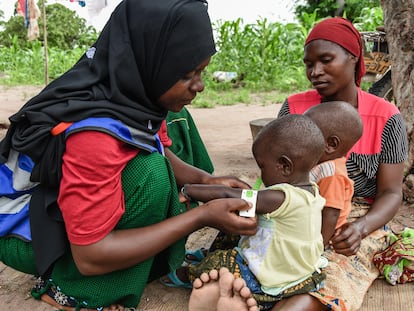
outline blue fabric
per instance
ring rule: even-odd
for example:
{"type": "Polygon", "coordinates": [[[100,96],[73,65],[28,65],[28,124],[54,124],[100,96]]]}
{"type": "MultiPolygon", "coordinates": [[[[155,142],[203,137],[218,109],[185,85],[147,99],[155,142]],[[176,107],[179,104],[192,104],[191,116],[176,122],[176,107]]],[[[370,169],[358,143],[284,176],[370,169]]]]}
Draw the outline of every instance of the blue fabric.
{"type": "Polygon", "coordinates": [[[150,135],[149,134],[130,127],[121,122],[121,121],[105,117],[98,118],[92,117],[74,123],[66,129],[65,135],[69,135],[70,133],[87,130],[94,130],[106,132],[120,140],[139,148],[151,152],[158,152],[163,154],[163,146],[159,138],[158,134],[150,135]],[[154,149],[153,145],[157,146],[154,149]]]}
{"type": "Polygon", "coordinates": [[[7,235],[13,235],[18,236],[25,240],[31,240],[29,218],[29,203],[23,205],[21,209],[16,213],[14,214],[0,213],[0,237],[7,235]]]}
{"type": "MultiPolygon", "coordinates": [[[[35,163],[27,156],[12,150],[6,163],[0,164],[0,237],[9,236],[16,236],[24,240],[28,241],[32,240],[30,229],[29,208],[32,193],[38,184],[30,181],[30,176],[35,163]]],[[[129,127],[117,120],[109,118],[89,118],[74,123],[66,129],[65,134],[68,135],[78,131],[82,131],[90,129],[104,132],[138,148],[145,150],[152,153],[157,152],[164,154],[163,146],[157,134],[153,136],[129,127]],[[151,145],[151,141],[156,143],[151,145]],[[155,149],[153,145],[157,146],[155,149]]]]}
{"type": "MultiPolygon", "coordinates": [[[[237,262],[240,268],[240,273],[247,286],[253,294],[266,295],[262,290],[260,284],[256,278],[250,270],[247,264],[239,253],[236,257],[236,262],[237,262]]],[[[269,310],[274,306],[274,302],[260,302],[260,310],[269,310]]]]}
{"type": "Polygon", "coordinates": [[[0,165],[0,237],[8,235],[13,235],[18,236],[25,240],[31,240],[29,218],[29,204],[31,195],[37,184],[30,181],[30,173],[34,165],[30,158],[14,151],[12,151],[7,162],[0,165]]]}

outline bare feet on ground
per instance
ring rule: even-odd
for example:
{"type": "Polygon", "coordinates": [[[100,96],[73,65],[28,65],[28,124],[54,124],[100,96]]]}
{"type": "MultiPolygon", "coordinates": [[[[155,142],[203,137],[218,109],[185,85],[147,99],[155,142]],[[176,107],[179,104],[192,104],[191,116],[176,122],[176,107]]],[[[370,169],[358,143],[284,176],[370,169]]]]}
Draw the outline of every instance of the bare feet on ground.
{"type": "Polygon", "coordinates": [[[226,268],[221,268],[219,272],[217,270],[213,270],[208,273],[204,273],[197,279],[193,282],[193,290],[189,302],[189,311],[223,311],[230,310],[253,311],[259,311],[256,301],[252,298],[250,290],[243,279],[239,278],[235,278],[233,274],[226,268]]]}

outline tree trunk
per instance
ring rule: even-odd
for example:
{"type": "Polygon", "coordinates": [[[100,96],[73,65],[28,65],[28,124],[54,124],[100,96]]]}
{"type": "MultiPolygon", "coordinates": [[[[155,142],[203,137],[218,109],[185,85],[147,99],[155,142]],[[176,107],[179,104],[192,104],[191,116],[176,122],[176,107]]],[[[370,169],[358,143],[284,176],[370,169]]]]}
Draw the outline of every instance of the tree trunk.
{"type": "Polygon", "coordinates": [[[405,177],[403,190],[405,200],[411,203],[414,203],[414,95],[414,0],[381,0],[384,17],[384,24],[392,65],[392,77],[393,91],[396,103],[401,112],[406,124],[409,143],[409,152],[408,159],[405,166],[405,177]]]}

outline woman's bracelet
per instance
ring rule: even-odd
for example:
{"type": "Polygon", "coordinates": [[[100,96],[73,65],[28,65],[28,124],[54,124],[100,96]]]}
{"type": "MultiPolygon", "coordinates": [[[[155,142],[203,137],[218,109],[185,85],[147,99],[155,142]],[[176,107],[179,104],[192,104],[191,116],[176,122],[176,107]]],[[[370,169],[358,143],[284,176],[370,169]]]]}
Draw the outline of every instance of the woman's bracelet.
{"type": "Polygon", "coordinates": [[[180,191],[182,195],[183,195],[186,200],[190,202],[194,200],[186,193],[185,188],[186,185],[185,185],[183,186],[182,186],[180,191]]]}

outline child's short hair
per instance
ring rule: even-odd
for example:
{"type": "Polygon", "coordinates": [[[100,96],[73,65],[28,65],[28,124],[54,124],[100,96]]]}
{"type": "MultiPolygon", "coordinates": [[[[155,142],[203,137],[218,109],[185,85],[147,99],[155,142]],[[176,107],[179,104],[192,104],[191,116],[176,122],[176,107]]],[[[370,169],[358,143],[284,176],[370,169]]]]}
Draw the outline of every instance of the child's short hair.
{"type": "Polygon", "coordinates": [[[357,109],[347,102],[341,101],[331,101],[327,102],[323,102],[308,109],[304,114],[310,117],[318,126],[321,130],[326,140],[330,136],[335,135],[339,137],[342,141],[346,141],[349,149],[358,141],[362,134],[363,128],[363,124],[357,109]]]}
{"type": "Polygon", "coordinates": [[[309,169],[316,165],[324,151],[325,145],[324,137],[318,126],[307,116],[298,114],[290,114],[278,118],[265,125],[255,138],[253,145],[253,149],[259,144],[267,144],[268,147],[267,151],[272,152],[273,148],[277,148],[282,151],[294,161],[302,161],[309,164],[309,169]]]}

